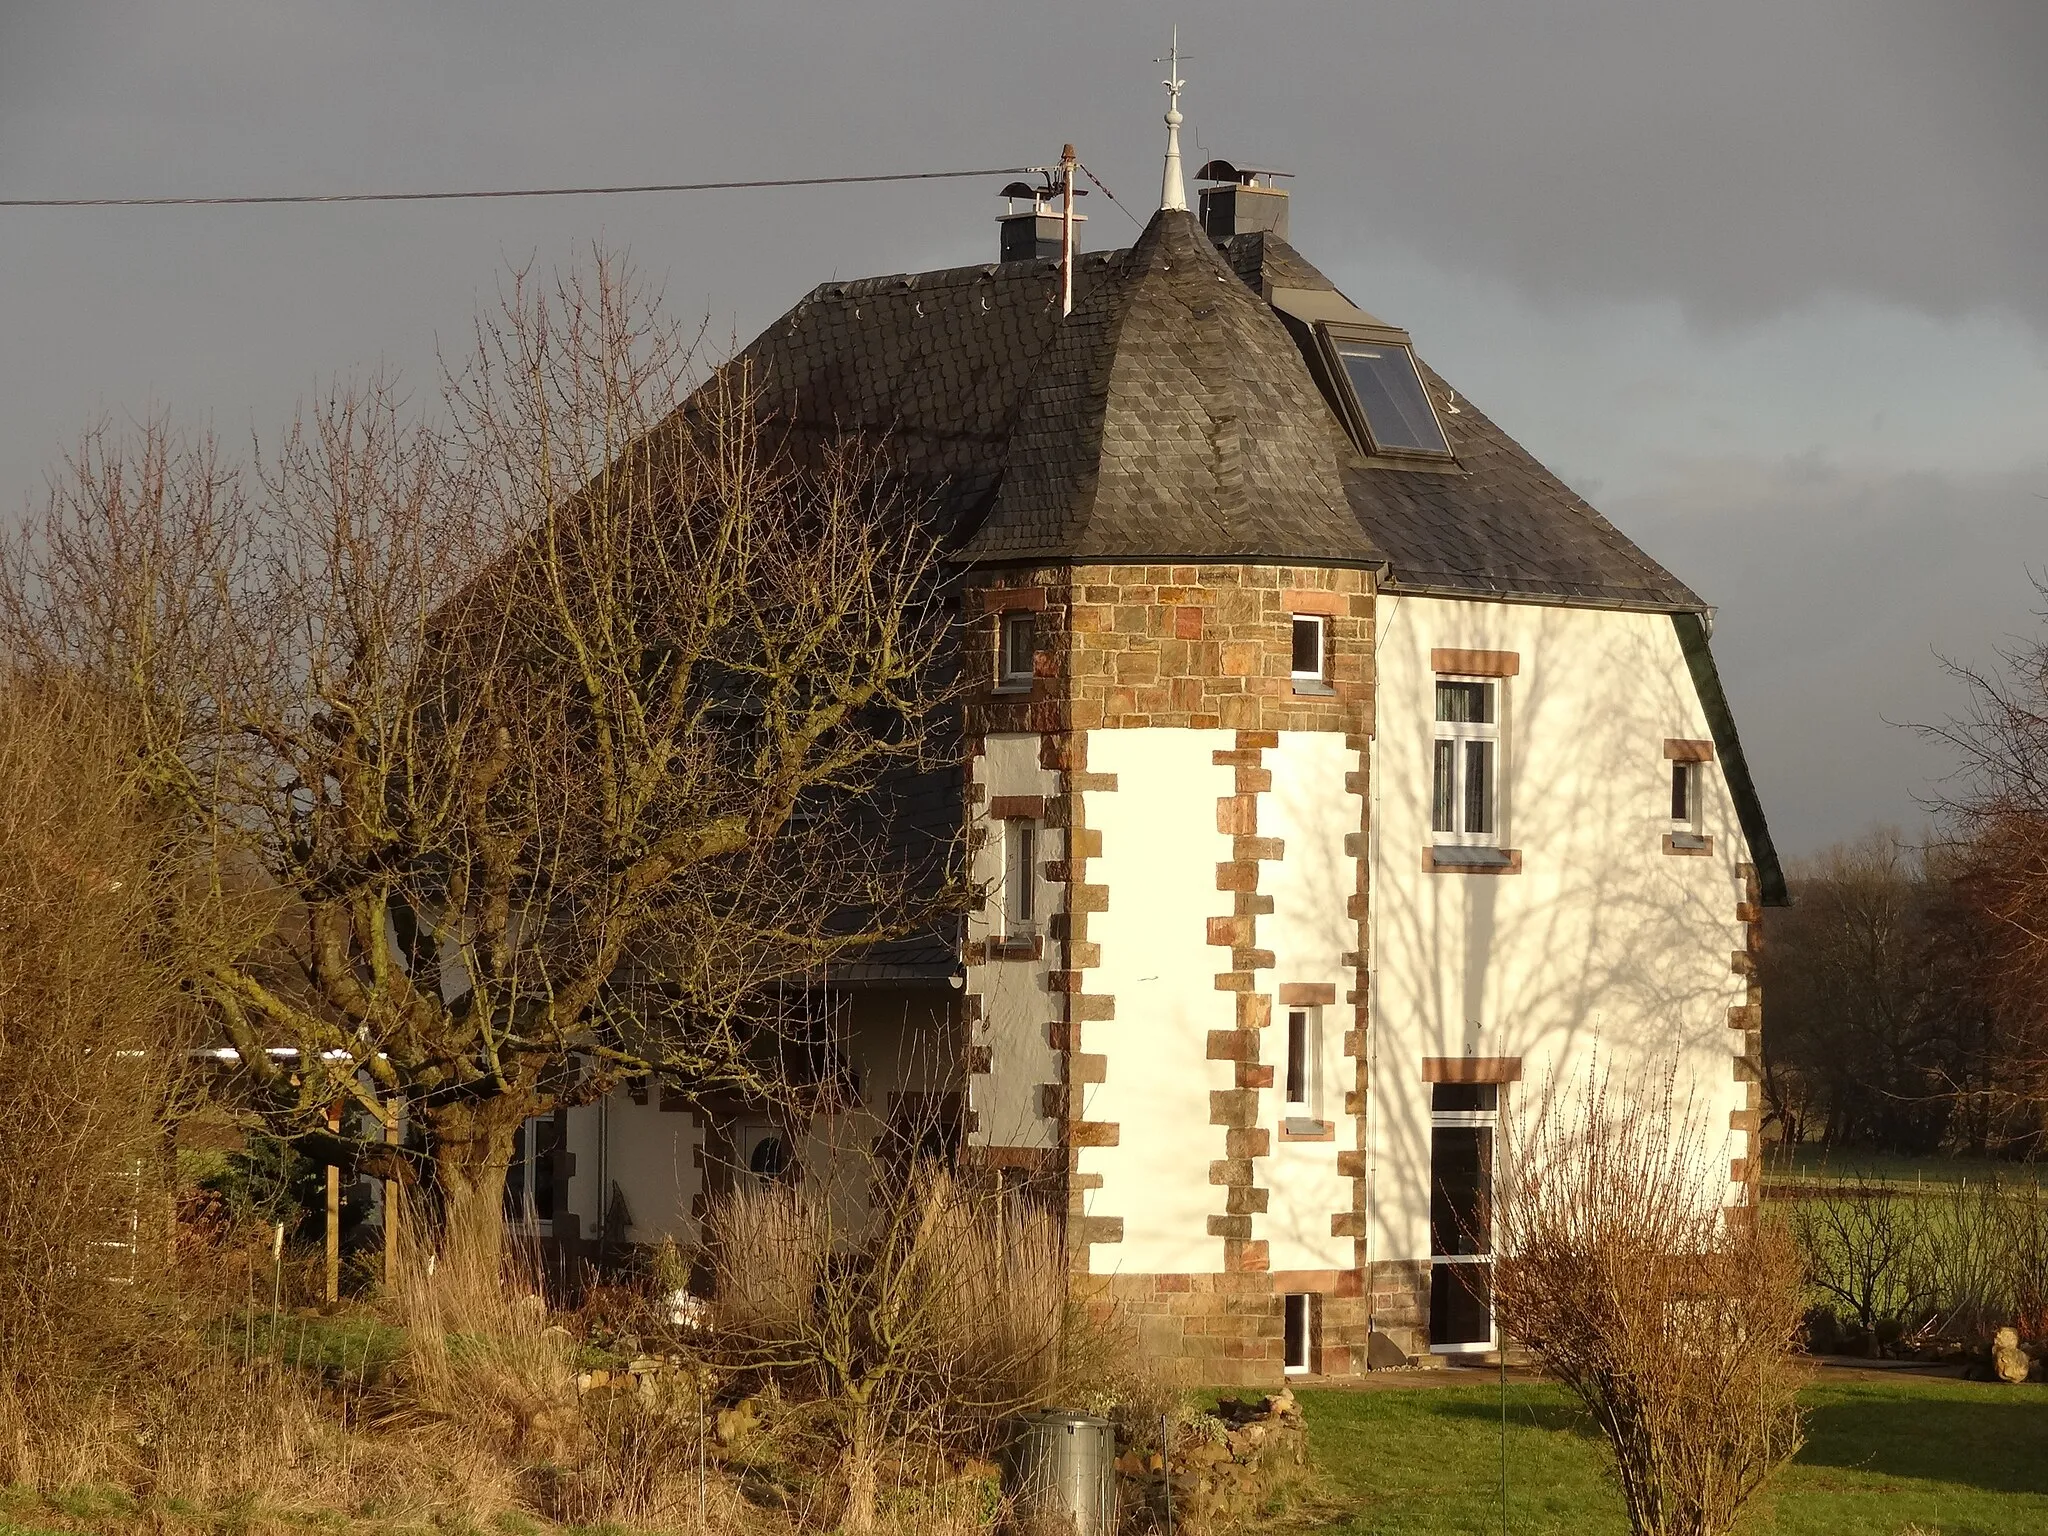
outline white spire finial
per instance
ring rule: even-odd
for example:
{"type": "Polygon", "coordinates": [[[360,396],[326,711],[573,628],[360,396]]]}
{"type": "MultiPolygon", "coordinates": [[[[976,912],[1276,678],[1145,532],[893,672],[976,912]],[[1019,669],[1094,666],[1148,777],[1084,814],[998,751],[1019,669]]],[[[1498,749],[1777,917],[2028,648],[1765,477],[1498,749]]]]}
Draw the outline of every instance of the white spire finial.
{"type": "Polygon", "coordinates": [[[1169,97],[1169,106],[1164,118],[1167,129],[1167,142],[1162,179],[1161,210],[1186,211],[1187,205],[1181,166],[1178,132],[1183,119],[1179,109],[1179,96],[1185,82],[1178,75],[1177,24],[1174,29],[1169,59],[1160,61],[1169,64],[1168,77],[1163,83],[1169,97]]]}

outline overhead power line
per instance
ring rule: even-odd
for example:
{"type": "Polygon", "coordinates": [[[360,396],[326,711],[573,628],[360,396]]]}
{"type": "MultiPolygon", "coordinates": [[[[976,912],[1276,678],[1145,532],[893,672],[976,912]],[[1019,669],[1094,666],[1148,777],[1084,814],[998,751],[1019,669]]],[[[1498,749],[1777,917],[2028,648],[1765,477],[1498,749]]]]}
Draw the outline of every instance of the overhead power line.
{"type": "Polygon", "coordinates": [[[863,184],[991,177],[1038,173],[1045,168],[1036,166],[1013,166],[999,168],[839,176],[676,183],[477,190],[270,195],[109,198],[0,198],[0,208],[174,207],[376,203],[627,195],[863,184]]]}
{"type": "Polygon", "coordinates": [[[1076,161],[1080,168],[1111,203],[1115,204],[1130,220],[1142,230],[1144,223],[1122,201],[1117,199],[1114,194],[1085,163],[1076,161]]]}

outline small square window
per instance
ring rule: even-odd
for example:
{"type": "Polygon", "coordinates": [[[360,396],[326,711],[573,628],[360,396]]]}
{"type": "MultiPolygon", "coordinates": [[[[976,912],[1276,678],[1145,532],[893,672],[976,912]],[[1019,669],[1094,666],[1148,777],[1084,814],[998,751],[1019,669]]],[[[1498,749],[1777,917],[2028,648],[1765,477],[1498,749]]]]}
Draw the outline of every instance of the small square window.
{"type": "Polygon", "coordinates": [[[1322,683],[1325,678],[1325,654],[1326,620],[1318,615],[1295,615],[1291,624],[1291,675],[1296,682],[1322,683]]]}
{"type": "Polygon", "coordinates": [[[1023,688],[1031,685],[1035,672],[1035,616],[1028,611],[1002,613],[1000,620],[998,656],[998,685],[1007,688],[1023,688]]]}
{"type": "Polygon", "coordinates": [[[1671,763],[1671,820],[1689,830],[1695,826],[1699,812],[1699,763],[1682,761],[1671,763]]]}
{"type": "Polygon", "coordinates": [[[1671,832],[1666,846],[1673,851],[1704,851],[1709,845],[1704,833],[1703,802],[1703,764],[1696,760],[1680,760],[1671,762],[1670,807],[1671,832]]]}

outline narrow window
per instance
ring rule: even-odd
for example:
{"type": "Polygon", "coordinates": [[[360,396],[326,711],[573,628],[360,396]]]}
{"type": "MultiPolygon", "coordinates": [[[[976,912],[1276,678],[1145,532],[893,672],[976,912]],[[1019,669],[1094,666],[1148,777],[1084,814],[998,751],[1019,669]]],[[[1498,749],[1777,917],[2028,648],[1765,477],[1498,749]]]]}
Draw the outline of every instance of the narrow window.
{"type": "Polygon", "coordinates": [[[1318,1120],[1320,1116],[1318,1067],[1320,1010],[1312,1008],[1291,1009],[1287,1015],[1285,1095],[1286,1114],[1290,1120],[1318,1120]]]}
{"type": "Polygon", "coordinates": [[[1284,1295],[1284,1370],[1286,1374],[1308,1374],[1311,1370],[1313,1323],[1312,1293],[1289,1293],[1284,1295]]]}
{"type": "Polygon", "coordinates": [[[1498,842],[1498,778],[1500,742],[1499,680],[1439,679],[1436,683],[1436,719],[1432,766],[1432,829],[1441,843],[1485,845],[1498,842]]]}
{"type": "Polygon", "coordinates": [[[1325,681],[1325,618],[1314,615],[1297,615],[1292,618],[1291,639],[1291,672],[1294,682],[1319,684],[1325,681]]]}
{"type": "Polygon", "coordinates": [[[1024,688],[1032,684],[1035,668],[1035,617],[1028,611],[1002,613],[1000,620],[998,668],[998,685],[1005,688],[1024,688]]]}
{"type": "Polygon", "coordinates": [[[504,1216],[509,1223],[520,1224],[527,1220],[531,1177],[530,1146],[530,1123],[522,1122],[513,1132],[511,1157],[507,1172],[503,1201],[504,1216]]]}
{"type": "Polygon", "coordinates": [[[531,1120],[527,1127],[532,1137],[533,1155],[531,1166],[532,1189],[530,1208],[536,1223],[551,1223],[555,1215],[555,1155],[560,1129],[559,1124],[551,1118],[531,1120]]]}
{"type": "Polygon", "coordinates": [[[1002,938],[1012,941],[1027,941],[1035,935],[1035,863],[1037,823],[1024,818],[1004,821],[1004,865],[1002,899],[1002,938]]]}
{"type": "Polygon", "coordinates": [[[1703,764],[1698,761],[1673,761],[1671,765],[1671,831],[1670,846],[1676,849],[1703,849],[1706,845],[1703,824],[1703,764]]]}

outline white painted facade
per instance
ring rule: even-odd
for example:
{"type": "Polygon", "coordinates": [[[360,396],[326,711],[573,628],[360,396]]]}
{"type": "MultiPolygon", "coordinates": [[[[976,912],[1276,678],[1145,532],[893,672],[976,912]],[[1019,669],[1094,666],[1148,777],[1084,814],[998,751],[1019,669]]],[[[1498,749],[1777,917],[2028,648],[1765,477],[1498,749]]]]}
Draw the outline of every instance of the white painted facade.
{"type": "MultiPolygon", "coordinates": [[[[1313,1104],[1290,1112],[1281,1083],[1253,1089],[1268,1150],[1256,1160],[1250,1238],[1275,1276],[1357,1271],[1354,1171],[1363,1145],[1366,1264],[1428,1260],[1432,1098],[1424,1061],[1476,1057],[1519,1061],[1503,1107],[1512,1116],[1603,1063],[1618,1075],[1669,1070],[1732,1160],[1749,1152],[1729,1117],[1748,1103],[1734,1066],[1744,1038],[1728,1021],[1748,992],[1730,959],[1746,945],[1743,831],[1718,761],[1701,768],[1703,854],[1670,853],[1670,741],[1706,743],[1713,735],[1669,614],[1383,594],[1377,600],[1370,765],[1341,731],[1282,731],[1260,757],[1271,786],[1257,793],[1257,837],[1278,841],[1280,857],[1259,862],[1256,948],[1271,952],[1254,986],[1273,1001],[1257,1064],[1284,1073],[1288,988],[1319,995],[1313,1104]],[[1512,654],[1513,672],[1501,678],[1498,843],[1520,860],[1514,873],[1432,872],[1431,767],[1437,650],[1512,654]],[[1363,1099],[1345,1035],[1355,1029],[1360,856],[1368,872],[1369,1029],[1363,1099]]],[[[1211,1034],[1237,1027],[1237,994],[1217,985],[1234,964],[1209,927],[1235,910],[1217,872],[1237,856],[1218,807],[1239,793],[1237,731],[1140,727],[1089,731],[1078,798],[1089,844],[1084,874],[1066,869],[1070,840],[1055,812],[1067,775],[1045,765],[1037,732],[988,733],[967,770],[980,837],[969,868],[989,900],[967,916],[964,986],[863,996],[847,1044],[863,1078],[860,1108],[809,1124],[804,1162],[839,1189],[906,1095],[966,1090],[966,1145],[1076,1175],[1077,1214],[1120,1225],[1120,1240],[1090,1241],[1086,1267],[1097,1276],[1220,1275],[1232,1261],[1210,1219],[1229,1215],[1230,1189],[1211,1176],[1227,1142],[1210,1096],[1240,1087],[1236,1063],[1210,1059],[1211,1034]],[[1072,1055],[1061,1049],[1063,945],[1055,925],[1074,878],[1109,894],[1087,926],[1086,992],[1114,999],[1114,1017],[1082,1021],[1072,1055]],[[1004,815],[1036,805],[1035,944],[994,946],[1003,933],[1004,815]],[[1071,1114],[1057,1113],[1069,1062],[1102,1061],[1071,1114]],[[1114,1126],[1113,1144],[1082,1143],[1064,1161],[1063,1125],[1114,1126]]],[[[698,1117],[619,1096],[570,1115],[571,1198],[587,1237],[598,1229],[601,1177],[626,1200],[628,1243],[694,1239],[693,1204],[710,1186],[698,1117]]]]}
{"type": "Polygon", "coordinates": [[[1667,854],[1662,841],[1672,824],[1666,739],[1706,740],[1712,735],[1669,615],[1382,594],[1378,608],[1377,727],[1373,763],[1372,1002],[1369,1115],[1371,1251],[1373,1260],[1425,1259],[1429,1253],[1430,1092],[1422,1067],[1425,1057],[1520,1057],[1523,1079],[1508,1089],[1503,1112],[1514,1114],[1593,1071],[1596,1057],[1622,1079],[1675,1067],[1680,1100],[1689,1096],[1732,1159],[1747,1154],[1746,1136],[1726,1129],[1746,1098],[1732,1068],[1743,1037],[1729,1028],[1729,1009],[1745,1002],[1746,981],[1731,971],[1731,955],[1745,947],[1740,867],[1750,856],[1718,762],[1703,765],[1703,831],[1713,839],[1710,857],[1667,854]],[[1516,653],[1520,669],[1504,681],[1499,843],[1520,853],[1519,874],[1428,873],[1435,648],[1516,653]]]}

